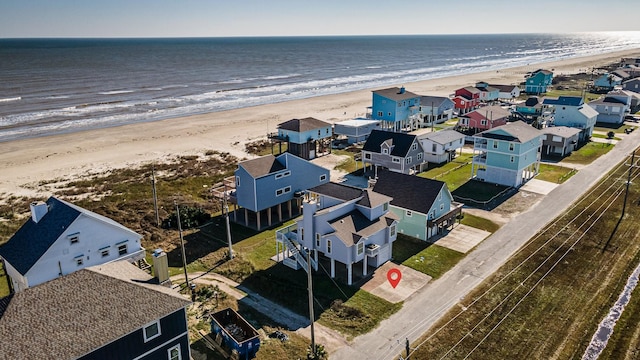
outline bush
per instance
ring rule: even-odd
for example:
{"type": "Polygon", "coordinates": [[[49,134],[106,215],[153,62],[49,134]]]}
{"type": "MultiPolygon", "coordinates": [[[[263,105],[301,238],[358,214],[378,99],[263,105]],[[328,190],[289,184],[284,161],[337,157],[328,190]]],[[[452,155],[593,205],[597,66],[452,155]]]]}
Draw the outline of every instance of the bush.
{"type": "MultiPolygon", "coordinates": [[[[187,229],[195,227],[202,225],[208,221],[211,217],[203,208],[197,207],[184,206],[180,208],[180,220],[182,229],[187,229]]],[[[168,218],[164,219],[162,224],[164,228],[170,228],[177,229],[178,227],[177,216],[176,212],[172,212],[168,218]]]]}

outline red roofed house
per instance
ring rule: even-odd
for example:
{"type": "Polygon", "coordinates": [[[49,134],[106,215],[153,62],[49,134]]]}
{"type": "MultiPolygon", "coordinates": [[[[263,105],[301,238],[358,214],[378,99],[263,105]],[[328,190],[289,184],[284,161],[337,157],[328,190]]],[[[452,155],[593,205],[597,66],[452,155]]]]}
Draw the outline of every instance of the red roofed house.
{"type": "Polygon", "coordinates": [[[490,129],[506,124],[510,115],[509,109],[508,110],[496,105],[491,106],[486,106],[460,116],[458,126],[459,127],[464,130],[470,130],[474,133],[490,129]]]}

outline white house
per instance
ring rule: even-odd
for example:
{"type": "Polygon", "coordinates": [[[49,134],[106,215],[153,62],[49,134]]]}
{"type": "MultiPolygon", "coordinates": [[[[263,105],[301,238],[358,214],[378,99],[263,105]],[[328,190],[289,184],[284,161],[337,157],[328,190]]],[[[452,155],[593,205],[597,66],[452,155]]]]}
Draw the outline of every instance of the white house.
{"type": "Polygon", "coordinates": [[[448,162],[455,158],[456,151],[464,146],[465,135],[457,131],[449,129],[422,134],[417,137],[424,151],[424,159],[429,162],[434,163],[438,163],[448,162]]]}
{"type": "Polygon", "coordinates": [[[557,98],[544,98],[543,104],[552,107],[554,115],[553,126],[564,126],[581,129],[579,140],[581,142],[589,141],[593,132],[598,115],[598,112],[590,106],[586,105],[581,97],[577,96],[561,96],[557,98]]]}
{"type": "Polygon", "coordinates": [[[142,236],[110,219],[51,196],[45,203],[31,203],[31,217],[0,249],[0,255],[4,261],[7,274],[11,279],[14,292],[19,292],[25,289],[87,267],[125,259],[131,262],[137,262],[145,257],[145,250],[141,245],[142,236]]]}

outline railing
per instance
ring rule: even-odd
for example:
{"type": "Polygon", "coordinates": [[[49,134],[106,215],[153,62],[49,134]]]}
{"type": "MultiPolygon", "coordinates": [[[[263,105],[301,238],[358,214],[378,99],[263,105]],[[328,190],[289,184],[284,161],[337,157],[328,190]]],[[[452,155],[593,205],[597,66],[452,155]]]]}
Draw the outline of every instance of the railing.
{"type": "MultiPolygon", "coordinates": [[[[295,262],[287,256],[284,256],[283,264],[284,264],[296,270],[302,267],[306,272],[308,268],[308,263],[305,256],[301,252],[300,247],[296,240],[293,240],[294,234],[297,238],[297,231],[293,231],[297,229],[297,223],[283,228],[276,231],[276,240],[280,242],[284,245],[285,249],[291,252],[295,260],[295,262]]],[[[317,268],[317,264],[312,257],[311,263],[314,268],[317,268]]]]}
{"type": "Polygon", "coordinates": [[[378,245],[374,244],[372,245],[370,245],[366,246],[366,255],[372,257],[376,256],[378,253],[380,248],[378,245]]]}
{"type": "Polygon", "coordinates": [[[482,164],[486,164],[486,155],[477,155],[473,157],[473,163],[482,164]]]}

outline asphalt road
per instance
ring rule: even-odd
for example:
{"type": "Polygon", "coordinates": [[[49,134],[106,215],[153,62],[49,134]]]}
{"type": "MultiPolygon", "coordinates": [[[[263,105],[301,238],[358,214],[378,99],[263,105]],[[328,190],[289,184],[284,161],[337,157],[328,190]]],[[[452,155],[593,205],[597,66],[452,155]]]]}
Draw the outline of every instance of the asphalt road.
{"type": "Polygon", "coordinates": [[[506,262],[514,253],[547,224],[551,222],[628,155],[639,145],[640,130],[633,132],[617,143],[611,151],[584,168],[566,182],[553,190],[535,206],[516,217],[482,242],[476,249],[438,280],[429,283],[406,301],[402,309],[383,322],[376,329],[355,339],[349,346],[345,346],[330,355],[330,359],[396,359],[403,353],[406,338],[413,342],[429,329],[439,318],[452,308],[474,288],[506,262]]]}

